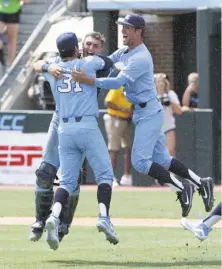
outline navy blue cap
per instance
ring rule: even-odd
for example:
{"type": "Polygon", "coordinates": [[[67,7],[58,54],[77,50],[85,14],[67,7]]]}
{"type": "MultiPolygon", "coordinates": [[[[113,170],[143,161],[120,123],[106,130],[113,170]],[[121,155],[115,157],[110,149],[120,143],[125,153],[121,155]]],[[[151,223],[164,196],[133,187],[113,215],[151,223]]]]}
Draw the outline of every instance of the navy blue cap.
{"type": "Polygon", "coordinates": [[[127,14],[124,19],[123,21],[116,21],[117,24],[126,25],[132,26],[136,28],[144,28],[145,26],[145,22],[144,18],[140,15],[136,14],[127,14]]]}
{"type": "Polygon", "coordinates": [[[66,32],[66,33],[61,34],[56,40],[57,47],[60,52],[63,51],[68,51],[72,50],[77,46],[78,46],[79,39],[77,37],[75,33],[70,32],[66,32]]]}

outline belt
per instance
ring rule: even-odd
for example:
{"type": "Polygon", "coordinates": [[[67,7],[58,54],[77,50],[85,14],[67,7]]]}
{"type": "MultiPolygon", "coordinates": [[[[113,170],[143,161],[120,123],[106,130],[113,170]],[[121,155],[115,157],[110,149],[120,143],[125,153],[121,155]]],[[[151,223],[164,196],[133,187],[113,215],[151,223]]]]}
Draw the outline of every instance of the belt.
{"type": "MultiPolygon", "coordinates": [[[[147,104],[147,102],[138,104],[140,107],[141,108],[145,108],[147,104]]],[[[132,107],[133,111],[135,108],[135,104],[133,104],[132,107]]]]}
{"type": "Polygon", "coordinates": [[[153,99],[152,99],[148,101],[143,103],[135,104],[132,105],[132,109],[134,110],[136,105],[137,105],[141,108],[145,108],[147,106],[148,102],[155,100],[156,99],[159,103],[159,99],[157,98],[153,99]]]}
{"type": "Polygon", "coordinates": [[[94,116],[80,116],[76,117],[64,118],[60,119],[65,123],[72,122],[82,122],[80,121],[85,122],[92,121],[96,121],[96,117],[94,116]]]}
{"type": "MultiPolygon", "coordinates": [[[[72,121],[75,120],[75,122],[80,122],[82,119],[82,117],[74,117],[73,116],[72,121]]],[[[64,123],[68,123],[70,119],[71,118],[62,118],[62,120],[64,123]]]]}

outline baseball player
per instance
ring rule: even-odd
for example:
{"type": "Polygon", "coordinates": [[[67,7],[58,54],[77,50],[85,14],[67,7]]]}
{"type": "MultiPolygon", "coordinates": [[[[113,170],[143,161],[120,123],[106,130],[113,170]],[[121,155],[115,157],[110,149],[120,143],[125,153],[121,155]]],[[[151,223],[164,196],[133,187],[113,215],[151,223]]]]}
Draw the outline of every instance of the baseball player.
{"type": "MultiPolygon", "coordinates": [[[[38,241],[42,236],[46,220],[50,213],[54,195],[53,184],[58,170],[60,166],[58,151],[58,132],[59,118],[57,113],[55,110],[50,125],[47,140],[43,154],[43,159],[41,164],[36,173],[37,178],[36,183],[35,201],[36,207],[36,222],[33,223],[31,227],[31,232],[29,237],[31,241],[38,241]]],[[[69,196],[67,205],[63,207],[61,219],[61,223],[59,227],[59,239],[61,241],[65,234],[68,234],[68,228],[72,222],[79,198],[79,187],[69,196]]],[[[84,57],[91,55],[96,55],[100,54],[103,48],[105,40],[104,36],[97,32],[91,32],[86,35],[82,43],[82,53],[84,57]]],[[[34,68],[36,72],[42,73],[47,67],[48,62],[41,60],[35,63],[34,68]]],[[[58,78],[61,74],[61,68],[53,65],[48,66],[48,70],[54,77],[58,78]]],[[[97,70],[97,76],[100,77],[106,74],[109,70],[109,66],[104,66],[104,70],[97,70]]],[[[55,57],[52,61],[56,60],[55,57]]]]}
{"type": "Polygon", "coordinates": [[[204,204],[207,212],[212,209],[214,199],[213,194],[213,178],[201,178],[192,171],[184,166],[180,161],[170,156],[165,144],[165,137],[162,128],[164,115],[162,106],[157,97],[157,93],[154,82],[154,72],[152,56],[143,42],[143,38],[145,25],[145,21],[142,16],[135,14],[127,14],[123,21],[117,21],[117,23],[122,25],[123,42],[126,47],[115,51],[110,57],[114,63],[119,62],[123,62],[125,66],[116,78],[91,78],[82,71],[76,71],[71,74],[74,81],[106,89],[116,89],[123,85],[128,101],[134,104],[133,115],[133,121],[135,125],[135,133],[131,158],[132,164],[137,171],[141,173],[146,174],[156,179],[160,185],[166,184],[176,191],[179,200],[182,208],[182,216],[184,217],[188,215],[192,205],[194,187],[198,190],[203,199],[204,204]],[[192,183],[181,183],[173,174],[180,176],[192,183]]]}
{"type": "Polygon", "coordinates": [[[212,212],[210,212],[212,213],[199,223],[197,224],[195,224],[189,221],[185,218],[182,218],[181,221],[181,225],[187,230],[191,231],[195,236],[195,237],[201,241],[205,240],[208,236],[209,232],[212,231],[211,227],[212,227],[221,220],[221,210],[222,202],[220,202],[216,207],[212,212]]]}
{"type": "Polygon", "coordinates": [[[98,230],[104,232],[108,241],[114,244],[118,244],[118,238],[110,221],[109,212],[112,190],[112,186],[113,174],[111,162],[107,148],[96,119],[99,113],[98,107],[96,87],[94,86],[83,85],[72,81],[71,72],[74,70],[83,69],[89,76],[96,77],[96,71],[104,68],[104,65],[110,65],[110,60],[102,59],[97,56],[91,56],[81,59],[77,59],[78,51],[78,41],[75,33],[64,33],[57,38],[56,42],[60,56],[56,61],[64,73],[57,80],[48,72],[43,73],[46,79],[49,81],[56,104],[59,120],[58,136],[59,142],[59,152],[61,171],[61,178],[59,181],[60,185],[56,190],[52,212],[45,225],[47,241],[51,249],[57,250],[59,243],[58,230],[60,221],[59,217],[68,197],[78,186],[78,177],[84,156],[88,159],[89,163],[93,170],[98,186],[97,196],[99,208],[99,217],[96,225],[98,230]]]}

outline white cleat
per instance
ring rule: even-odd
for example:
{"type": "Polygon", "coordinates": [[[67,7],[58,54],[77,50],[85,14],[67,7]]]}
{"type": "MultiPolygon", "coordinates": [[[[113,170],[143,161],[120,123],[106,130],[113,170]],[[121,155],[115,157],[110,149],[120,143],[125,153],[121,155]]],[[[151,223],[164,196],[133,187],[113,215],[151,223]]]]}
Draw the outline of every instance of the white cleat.
{"type": "Polygon", "coordinates": [[[185,218],[182,218],[180,222],[181,222],[181,225],[185,228],[183,229],[188,230],[193,233],[194,233],[194,229],[200,224],[195,224],[189,221],[185,218]]]}
{"type": "Polygon", "coordinates": [[[133,175],[123,175],[120,182],[120,185],[128,186],[132,186],[133,185],[132,176],[133,175]]]}
{"type": "Polygon", "coordinates": [[[112,224],[109,217],[99,217],[98,221],[96,226],[99,232],[103,232],[106,236],[106,241],[107,239],[110,243],[115,245],[118,244],[119,240],[112,224]]]}
{"type": "Polygon", "coordinates": [[[46,231],[46,240],[51,249],[56,250],[59,246],[58,228],[59,226],[59,219],[53,216],[51,216],[47,219],[45,227],[46,231]]]}
{"type": "Polygon", "coordinates": [[[201,224],[195,229],[194,233],[196,238],[200,240],[201,241],[205,240],[206,239],[207,239],[209,232],[213,230],[212,229],[207,227],[203,222],[202,224],[201,224]]]}
{"type": "Polygon", "coordinates": [[[185,218],[182,218],[181,221],[181,225],[187,230],[188,230],[193,233],[198,240],[202,241],[206,239],[207,238],[209,233],[212,229],[207,227],[203,222],[196,224],[193,223],[189,221],[185,218]]]}
{"type": "Polygon", "coordinates": [[[119,185],[118,181],[116,177],[113,177],[113,182],[112,186],[114,187],[118,187],[119,185]]]}

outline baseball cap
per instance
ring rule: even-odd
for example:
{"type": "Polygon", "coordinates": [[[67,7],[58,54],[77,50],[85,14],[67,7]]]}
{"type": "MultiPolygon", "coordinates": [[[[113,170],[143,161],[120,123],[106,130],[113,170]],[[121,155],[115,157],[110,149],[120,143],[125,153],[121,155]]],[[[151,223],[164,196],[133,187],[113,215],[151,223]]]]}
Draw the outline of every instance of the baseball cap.
{"type": "Polygon", "coordinates": [[[127,25],[132,26],[138,28],[144,28],[145,26],[145,22],[144,18],[140,15],[136,14],[127,14],[124,19],[123,21],[116,21],[116,24],[127,25]]]}
{"type": "Polygon", "coordinates": [[[78,46],[78,42],[82,40],[78,38],[77,38],[76,34],[72,32],[67,32],[58,36],[58,38],[56,40],[57,47],[59,51],[59,52],[66,51],[70,51],[74,49],[76,45],[77,46],[78,46]]]}

